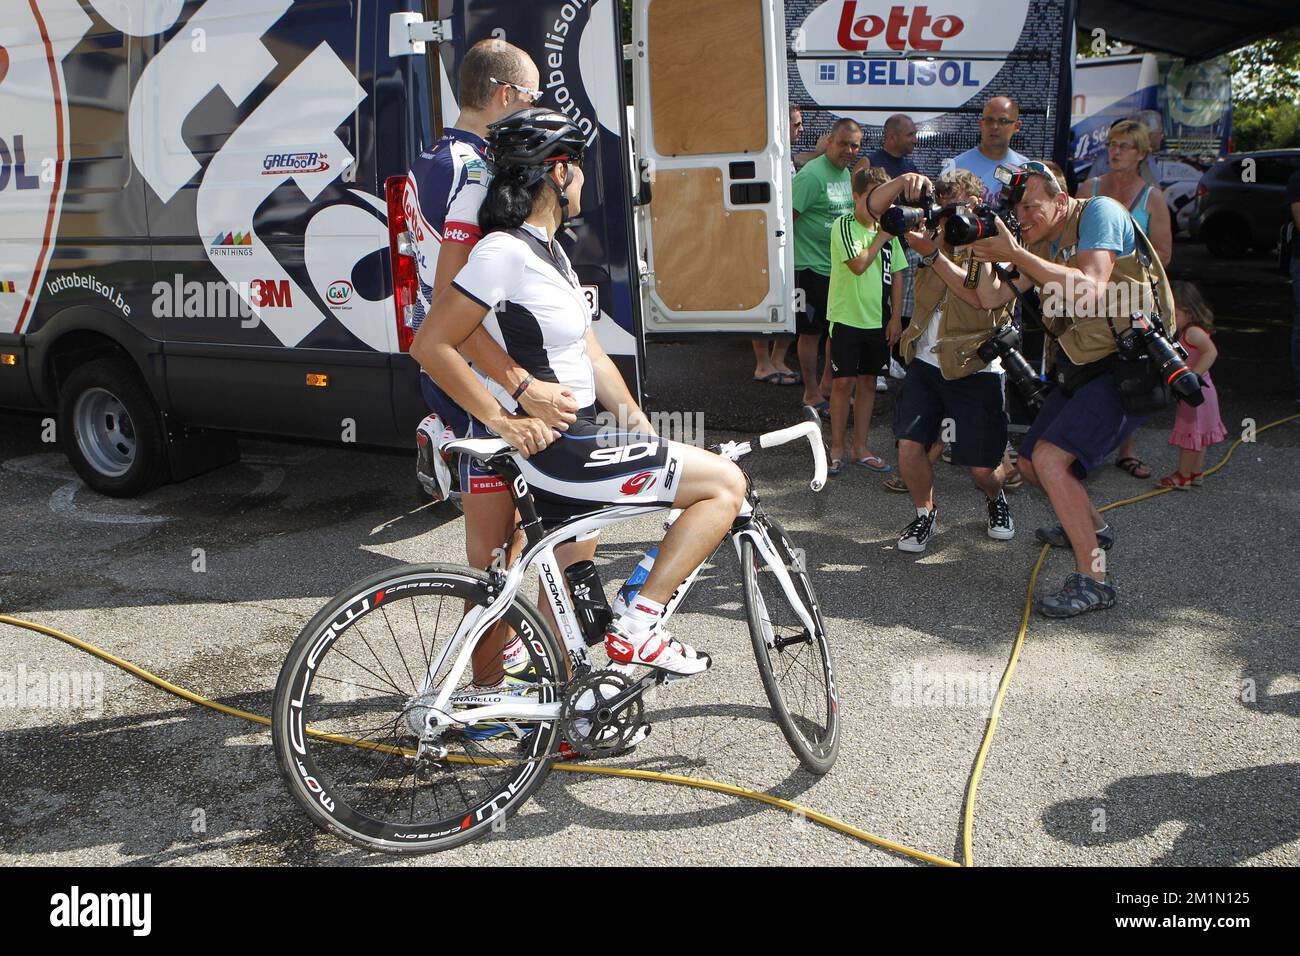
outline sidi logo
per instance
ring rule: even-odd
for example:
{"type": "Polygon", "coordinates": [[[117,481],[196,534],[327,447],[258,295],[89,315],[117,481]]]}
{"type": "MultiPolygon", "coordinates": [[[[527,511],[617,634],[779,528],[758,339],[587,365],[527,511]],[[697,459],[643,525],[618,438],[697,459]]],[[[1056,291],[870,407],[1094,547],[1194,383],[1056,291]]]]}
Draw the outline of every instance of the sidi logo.
{"type": "Polygon", "coordinates": [[[150,893],[82,893],[75,884],[68,893],[56,893],[51,898],[50,924],[55,927],[73,928],[82,927],[131,927],[135,936],[148,936],[151,931],[151,913],[152,897],[150,893]]]}
{"type": "Polygon", "coordinates": [[[886,18],[871,12],[859,17],[857,0],[844,0],[839,26],[838,39],[840,46],[845,50],[862,51],[870,50],[870,41],[882,35],[887,49],[901,52],[906,49],[934,52],[942,49],[944,40],[956,36],[964,29],[965,23],[961,18],[954,15],[931,16],[926,5],[915,6],[910,12],[903,6],[892,6],[886,18]]]}

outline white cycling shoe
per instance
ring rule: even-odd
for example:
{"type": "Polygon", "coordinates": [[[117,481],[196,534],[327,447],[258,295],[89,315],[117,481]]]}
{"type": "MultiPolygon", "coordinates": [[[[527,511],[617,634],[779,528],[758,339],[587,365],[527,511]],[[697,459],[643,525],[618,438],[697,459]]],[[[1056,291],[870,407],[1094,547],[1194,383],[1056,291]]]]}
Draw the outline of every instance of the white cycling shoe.
{"type": "Polygon", "coordinates": [[[669,633],[656,626],[643,633],[631,633],[614,623],[606,633],[605,647],[609,659],[617,664],[646,666],[658,669],[677,676],[692,676],[708,669],[711,665],[711,659],[709,655],[673,639],[669,633]]]}

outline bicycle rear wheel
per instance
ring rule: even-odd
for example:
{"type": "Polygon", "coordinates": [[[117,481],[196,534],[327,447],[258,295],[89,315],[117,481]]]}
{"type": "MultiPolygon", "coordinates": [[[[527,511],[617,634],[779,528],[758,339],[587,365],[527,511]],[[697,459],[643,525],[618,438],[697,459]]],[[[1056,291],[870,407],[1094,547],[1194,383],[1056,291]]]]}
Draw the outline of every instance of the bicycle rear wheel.
{"type": "Polygon", "coordinates": [[[782,527],[769,519],[759,519],[778,559],[785,565],[800,600],[816,627],[813,633],[801,621],[774,572],[748,536],[741,539],[740,556],[746,612],[760,676],[776,720],[792,750],[806,769],[817,774],[827,773],[836,760],[839,742],[839,717],[832,662],[824,624],[812,584],[782,527]]]}
{"type": "MultiPolygon", "coordinates": [[[[430,564],[398,568],[370,577],[339,594],[309,622],[291,647],[277,681],[272,716],[273,741],[280,768],[291,793],[317,825],[358,846],[389,852],[425,852],[452,848],[500,826],[541,784],[559,744],[558,721],[499,721],[467,726],[438,739],[448,752],[438,759],[417,758],[422,707],[431,699],[418,697],[422,681],[470,608],[487,603],[487,575],[467,567],[430,564]]],[[[524,641],[537,681],[522,692],[528,701],[556,702],[565,667],[558,642],[533,604],[518,596],[503,619],[524,641]]],[[[450,658],[434,676],[434,688],[446,682],[450,658]]],[[[467,666],[458,690],[470,685],[472,668],[467,666]]]]}

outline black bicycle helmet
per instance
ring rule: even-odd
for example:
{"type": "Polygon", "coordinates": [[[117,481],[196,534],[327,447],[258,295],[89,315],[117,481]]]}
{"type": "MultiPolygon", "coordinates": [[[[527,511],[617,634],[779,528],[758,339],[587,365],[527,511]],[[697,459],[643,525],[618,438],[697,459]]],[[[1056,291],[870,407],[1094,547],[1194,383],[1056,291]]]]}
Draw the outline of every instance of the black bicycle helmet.
{"type": "Polygon", "coordinates": [[[494,165],[499,168],[541,166],[550,161],[571,160],[581,162],[586,148],[585,136],[573,121],[562,113],[544,108],[532,107],[523,109],[489,125],[487,142],[490,156],[494,165]]]}
{"type": "Polygon", "coordinates": [[[572,168],[568,171],[563,189],[548,177],[550,163],[562,161],[581,163],[586,149],[586,139],[579,127],[568,117],[556,111],[543,108],[533,107],[520,110],[488,126],[488,154],[496,175],[514,175],[526,189],[544,179],[557,195],[564,220],[568,218],[568,198],[565,193],[573,179],[572,168]]]}

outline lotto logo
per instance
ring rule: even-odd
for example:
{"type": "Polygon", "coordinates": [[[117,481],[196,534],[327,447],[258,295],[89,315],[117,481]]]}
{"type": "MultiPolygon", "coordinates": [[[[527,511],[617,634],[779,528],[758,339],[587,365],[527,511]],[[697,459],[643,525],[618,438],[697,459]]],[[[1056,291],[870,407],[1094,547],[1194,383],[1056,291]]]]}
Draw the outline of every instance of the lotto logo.
{"type": "Polygon", "coordinates": [[[887,19],[875,14],[857,15],[858,5],[857,0],[845,0],[839,25],[838,42],[843,49],[855,51],[869,50],[870,40],[884,34],[885,45],[892,50],[900,52],[906,49],[931,52],[942,50],[944,40],[960,34],[965,26],[964,20],[954,15],[930,17],[927,5],[915,6],[910,12],[903,6],[891,6],[887,19]],[[933,37],[926,37],[927,26],[933,37]]]}
{"type": "Polygon", "coordinates": [[[471,239],[471,235],[469,231],[460,227],[453,227],[446,230],[444,236],[444,241],[459,242],[463,243],[467,242],[471,239]]]}

